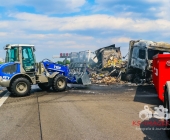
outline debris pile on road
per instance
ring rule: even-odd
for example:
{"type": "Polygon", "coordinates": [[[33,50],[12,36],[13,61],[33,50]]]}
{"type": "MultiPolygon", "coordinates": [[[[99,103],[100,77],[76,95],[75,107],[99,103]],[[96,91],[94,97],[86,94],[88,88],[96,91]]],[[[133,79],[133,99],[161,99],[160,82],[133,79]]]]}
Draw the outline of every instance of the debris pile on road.
{"type": "Polygon", "coordinates": [[[110,76],[112,72],[108,73],[110,72],[102,72],[97,74],[93,72],[94,73],[90,73],[90,77],[92,78],[90,78],[92,83],[97,84],[101,84],[101,83],[109,85],[112,84],[117,83],[121,83],[121,84],[125,82],[121,81],[119,77],[116,77],[110,76]]]}

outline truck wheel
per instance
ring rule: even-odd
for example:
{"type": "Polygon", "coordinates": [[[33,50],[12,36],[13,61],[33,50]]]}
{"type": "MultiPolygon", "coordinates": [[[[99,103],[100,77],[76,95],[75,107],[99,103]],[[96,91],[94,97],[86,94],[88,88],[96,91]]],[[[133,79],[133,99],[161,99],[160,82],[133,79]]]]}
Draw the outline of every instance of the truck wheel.
{"type": "Polygon", "coordinates": [[[133,82],[134,76],[134,74],[125,74],[125,77],[124,77],[126,81],[131,82],[133,82]]]}
{"type": "Polygon", "coordinates": [[[22,78],[18,78],[13,81],[11,86],[11,90],[10,88],[12,94],[15,96],[16,96],[20,97],[25,96],[30,94],[31,86],[31,85],[28,79],[24,78],[23,76],[22,78]]]}
{"type": "Polygon", "coordinates": [[[49,83],[38,83],[39,88],[43,90],[48,90],[52,87],[47,84],[49,83]]]}
{"type": "Polygon", "coordinates": [[[54,91],[62,91],[66,90],[67,84],[67,82],[66,78],[62,75],[57,75],[54,79],[52,87],[54,91]]]}
{"type": "MultiPolygon", "coordinates": [[[[165,116],[167,118],[165,119],[164,120],[164,121],[166,129],[167,136],[170,137],[170,122],[169,115],[165,116]]],[[[169,106],[168,92],[166,88],[165,90],[164,97],[164,108],[167,108],[168,109],[168,113],[170,113],[169,106]]]]}

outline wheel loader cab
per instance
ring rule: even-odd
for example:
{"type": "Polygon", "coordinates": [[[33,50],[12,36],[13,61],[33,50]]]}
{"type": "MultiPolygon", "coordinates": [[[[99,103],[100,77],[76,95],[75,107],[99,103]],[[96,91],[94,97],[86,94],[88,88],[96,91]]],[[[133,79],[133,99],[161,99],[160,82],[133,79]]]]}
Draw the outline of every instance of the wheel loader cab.
{"type": "Polygon", "coordinates": [[[35,59],[33,53],[33,51],[31,47],[22,47],[22,63],[23,67],[26,72],[35,72],[35,59]]]}
{"type": "Polygon", "coordinates": [[[5,61],[6,63],[11,62],[19,62],[24,70],[25,70],[26,73],[35,72],[35,62],[36,64],[35,60],[34,53],[33,53],[35,50],[33,45],[8,45],[4,48],[7,50],[6,53],[6,57],[5,61]]]}

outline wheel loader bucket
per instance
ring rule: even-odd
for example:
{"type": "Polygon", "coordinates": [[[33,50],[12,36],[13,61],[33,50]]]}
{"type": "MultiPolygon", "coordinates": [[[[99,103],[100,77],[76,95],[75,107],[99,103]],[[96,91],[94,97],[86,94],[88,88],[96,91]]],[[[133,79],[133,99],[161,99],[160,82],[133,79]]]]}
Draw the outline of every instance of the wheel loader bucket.
{"type": "Polygon", "coordinates": [[[88,85],[92,84],[91,83],[90,79],[87,73],[84,73],[84,74],[80,76],[76,75],[75,76],[76,80],[78,84],[88,85]]]}
{"type": "Polygon", "coordinates": [[[75,78],[77,84],[90,85],[91,83],[89,76],[87,72],[87,64],[85,63],[71,63],[69,69],[70,67],[70,71],[71,75],[73,75],[75,78]]]}

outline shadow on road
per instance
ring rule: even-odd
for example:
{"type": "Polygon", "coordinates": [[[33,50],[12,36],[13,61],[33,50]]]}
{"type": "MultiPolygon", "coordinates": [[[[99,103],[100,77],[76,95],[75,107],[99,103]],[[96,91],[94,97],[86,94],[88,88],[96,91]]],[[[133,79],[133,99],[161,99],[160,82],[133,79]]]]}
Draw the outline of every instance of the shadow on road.
{"type": "Polygon", "coordinates": [[[140,127],[141,131],[147,136],[143,139],[146,140],[168,140],[168,138],[165,131],[165,124],[163,120],[161,120],[154,118],[149,119],[151,120],[146,120],[142,122],[141,121],[140,127]]]}
{"type": "Polygon", "coordinates": [[[0,98],[4,96],[8,91],[7,90],[0,93],[0,98]]]}
{"type": "MultiPolygon", "coordinates": [[[[165,125],[163,120],[161,120],[154,118],[150,118],[152,119],[146,120],[140,123],[140,128],[141,132],[142,132],[147,136],[143,139],[146,140],[160,140],[160,139],[164,140],[168,140],[168,138],[165,131],[165,125]]],[[[147,105],[148,104],[156,106],[162,105],[163,104],[162,101],[160,101],[157,95],[157,93],[154,86],[152,85],[141,85],[136,88],[136,94],[135,92],[134,102],[139,102],[143,103],[147,105]]],[[[155,107],[151,107],[152,109],[155,107]]]]}
{"type": "Polygon", "coordinates": [[[153,105],[162,105],[162,103],[159,99],[156,92],[155,87],[152,85],[142,85],[137,87],[134,99],[135,102],[139,102],[153,105]]]}

